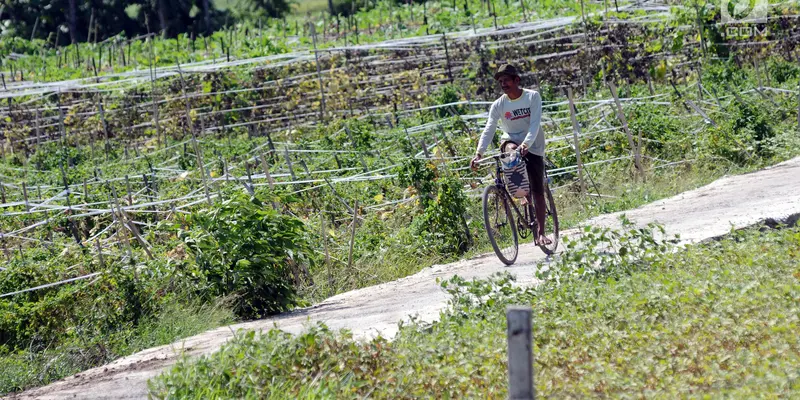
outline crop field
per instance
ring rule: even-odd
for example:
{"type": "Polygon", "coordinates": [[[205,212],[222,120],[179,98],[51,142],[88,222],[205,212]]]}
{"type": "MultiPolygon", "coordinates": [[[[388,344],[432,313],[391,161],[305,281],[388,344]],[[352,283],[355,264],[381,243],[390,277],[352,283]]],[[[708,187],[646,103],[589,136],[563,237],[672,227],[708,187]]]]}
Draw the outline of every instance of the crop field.
{"type": "Polygon", "coordinates": [[[750,171],[800,154],[800,9],[796,2],[773,2],[755,37],[726,27],[717,9],[699,10],[681,2],[468,1],[400,4],[376,1],[345,18],[316,13],[234,26],[207,36],[183,35],[170,39],[150,35],[53,47],[48,41],[17,38],[0,43],[0,134],[0,259],[0,371],[0,394],[44,384],[151,346],[163,344],[233,321],[260,318],[314,303],[338,293],[404,277],[431,265],[488,250],[479,201],[483,187],[494,180],[489,166],[472,173],[468,166],[492,101],[501,94],[491,75],[501,63],[512,62],[523,70],[523,85],[542,92],[549,177],[564,228],[596,214],[626,209],[709,182],[724,174],[750,171]]]}

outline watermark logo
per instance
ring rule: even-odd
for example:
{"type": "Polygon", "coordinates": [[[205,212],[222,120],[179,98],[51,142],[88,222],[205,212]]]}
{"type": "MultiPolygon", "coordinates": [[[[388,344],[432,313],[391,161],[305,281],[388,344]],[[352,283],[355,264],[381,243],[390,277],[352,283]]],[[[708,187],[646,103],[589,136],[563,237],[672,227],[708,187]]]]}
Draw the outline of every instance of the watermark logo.
{"type": "Polygon", "coordinates": [[[767,22],[767,18],[769,7],[769,0],[721,0],[721,19],[723,23],[734,23],[738,22],[745,23],[760,23],[767,22]]]}

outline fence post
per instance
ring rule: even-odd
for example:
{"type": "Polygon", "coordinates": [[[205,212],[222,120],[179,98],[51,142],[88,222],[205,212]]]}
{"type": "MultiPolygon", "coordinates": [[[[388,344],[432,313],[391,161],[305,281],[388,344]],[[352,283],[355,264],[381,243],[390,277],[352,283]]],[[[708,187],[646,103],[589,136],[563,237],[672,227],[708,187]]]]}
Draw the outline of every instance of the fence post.
{"type": "MultiPolygon", "coordinates": [[[[348,259],[348,273],[352,267],[353,259],[353,250],[356,231],[357,223],[359,201],[356,199],[353,206],[353,215],[351,235],[349,244],[348,259]]],[[[356,272],[356,276],[358,279],[358,275],[356,272]]]]}
{"type": "Polygon", "coordinates": [[[442,39],[444,47],[446,59],[446,62],[447,74],[451,84],[453,81],[453,77],[451,69],[451,65],[450,60],[446,37],[446,33],[442,33],[442,39]]]}
{"type": "MultiPolygon", "coordinates": [[[[356,143],[347,125],[345,125],[344,128],[349,139],[351,143],[352,148],[355,152],[356,148],[356,143]]],[[[369,172],[368,166],[367,165],[361,152],[359,152],[358,155],[361,166],[362,164],[363,172],[365,173],[369,172]]]]}
{"type": "Polygon", "coordinates": [[[292,181],[297,181],[297,178],[294,172],[293,166],[290,157],[288,149],[288,148],[285,144],[284,149],[284,155],[290,175],[292,181]]]}
{"type": "Polygon", "coordinates": [[[271,176],[269,169],[269,163],[263,151],[263,149],[260,153],[260,156],[262,164],[262,168],[269,185],[270,190],[274,190],[274,181],[272,177],[271,176]]]}
{"type": "Polygon", "coordinates": [[[321,235],[323,243],[325,254],[325,266],[327,273],[328,277],[329,293],[329,297],[332,297],[335,293],[333,274],[331,269],[330,260],[329,250],[327,240],[327,235],[325,223],[325,211],[324,209],[320,211],[321,231],[321,235]]]}
{"type": "Polygon", "coordinates": [[[180,64],[177,64],[177,67],[180,79],[181,85],[182,96],[185,103],[185,108],[186,126],[189,129],[192,136],[191,140],[195,154],[197,165],[200,171],[202,183],[204,188],[205,195],[208,205],[213,205],[210,197],[205,169],[202,155],[198,146],[197,140],[196,138],[194,125],[191,118],[190,106],[188,97],[186,93],[186,84],[182,74],[180,64]]]}
{"type": "Polygon", "coordinates": [[[532,341],[532,309],[528,306],[508,306],[507,311],[508,370],[509,384],[509,400],[533,400],[535,396],[533,372],[532,341]]]}
{"type": "Polygon", "coordinates": [[[572,89],[568,87],[568,95],[570,115],[573,127],[573,134],[574,148],[576,156],[576,162],[581,194],[586,188],[583,176],[583,167],[581,162],[579,137],[581,133],[581,130],[576,117],[576,113],[573,100],[572,89]]]}
{"type": "Polygon", "coordinates": [[[628,139],[629,145],[634,154],[635,167],[644,179],[644,171],[641,162],[641,157],[639,148],[635,144],[632,136],[628,128],[628,124],[622,109],[617,92],[616,87],[613,82],[608,81],[608,84],[616,106],[615,110],[618,118],[620,121],[628,139]]]}
{"type": "Polygon", "coordinates": [[[321,100],[320,115],[320,119],[324,121],[325,119],[325,99],[323,81],[321,75],[320,65],[319,58],[317,50],[316,41],[316,32],[314,23],[309,23],[310,31],[312,38],[313,47],[315,58],[316,67],[319,85],[320,91],[321,100]]]}
{"type": "Polygon", "coordinates": [[[103,104],[102,97],[98,96],[97,103],[98,109],[100,114],[102,125],[105,138],[104,145],[104,152],[106,156],[106,161],[110,160],[109,159],[109,151],[111,150],[109,129],[108,124],[105,118],[105,116],[103,104]]]}
{"type": "Polygon", "coordinates": [[[23,195],[24,199],[25,207],[25,211],[29,213],[30,209],[27,191],[26,182],[23,181],[22,184],[23,195]]]}

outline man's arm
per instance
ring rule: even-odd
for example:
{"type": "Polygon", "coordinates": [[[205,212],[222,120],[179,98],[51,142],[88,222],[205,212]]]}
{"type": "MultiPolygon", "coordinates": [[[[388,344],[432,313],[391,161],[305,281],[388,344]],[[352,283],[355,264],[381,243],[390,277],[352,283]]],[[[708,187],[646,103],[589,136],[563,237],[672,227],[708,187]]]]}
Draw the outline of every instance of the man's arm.
{"type": "Polygon", "coordinates": [[[478,144],[476,154],[480,156],[484,153],[492,141],[495,134],[498,123],[499,122],[500,112],[497,102],[494,102],[490,108],[488,119],[484,129],[481,134],[478,144]]]}
{"type": "Polygon", "coordinates": [[[539,133],[542,114],[542,100],[538,91],[535,91],[531,103],[531,110],[530,123],[527,135],[523,141],[523,144],[526,148],[530,148],[533,144],[539,133]]]}

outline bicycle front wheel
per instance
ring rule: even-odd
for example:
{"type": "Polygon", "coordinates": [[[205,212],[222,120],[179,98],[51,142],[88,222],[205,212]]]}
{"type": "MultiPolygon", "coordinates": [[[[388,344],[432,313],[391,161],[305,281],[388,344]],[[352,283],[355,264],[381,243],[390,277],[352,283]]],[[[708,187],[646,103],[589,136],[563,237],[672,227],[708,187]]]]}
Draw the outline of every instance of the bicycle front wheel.
{"type": "Polygon", "coordinates": [[[484,192],[483,199],[483,209],[485,226],[491,244],[497,256],[504,264],[509,265],[514,263],[518,254],[518,236],[517,229],[509,202],[511,201],[507,194],[496,186],[492,185],[487,187],[484,192]]]}

